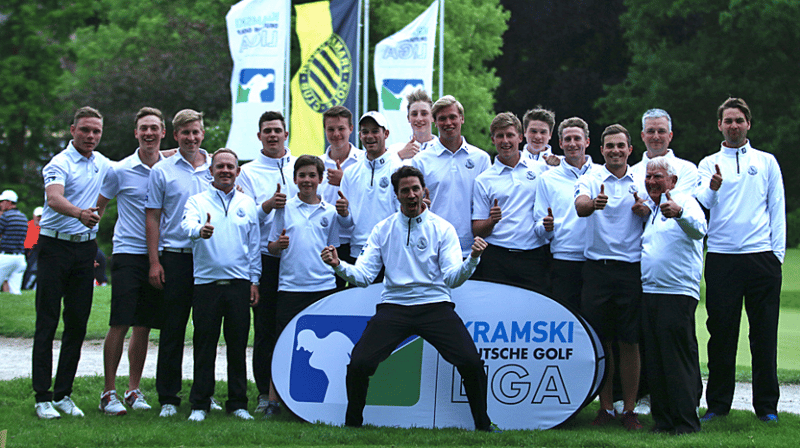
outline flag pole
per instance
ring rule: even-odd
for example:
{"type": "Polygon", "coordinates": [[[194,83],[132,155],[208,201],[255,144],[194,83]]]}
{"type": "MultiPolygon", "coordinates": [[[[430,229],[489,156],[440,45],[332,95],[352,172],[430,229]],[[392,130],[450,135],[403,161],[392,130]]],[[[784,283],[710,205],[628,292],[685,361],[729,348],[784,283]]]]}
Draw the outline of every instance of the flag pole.
{"type": "Polygon", "coordinates": [[[362,59],[363,63],[363,67],[362,71],[363,75],[362,90],[363,88],[362,103],[362,109],[361,114],[365,113],[368,109],[369,67],[369,8],[370,4],[369,0],[365,0],[364,17],[364,44],[363,49],[364,55],[362,59]]]}
{"type": "Polygon", "coordinates": [[[445,0],[440,0],[440,9],[439,16],[440,20],[439,47],[439,99],[444,95],[443,91],[444,67],[444,32],[445,28],[444,24],[445,20],[445,0]]]}
{"type": "MultiPolygon", "coordinates": [[[[290,116],[290,57],[291,35],[291,20],[287,19],[289,26],[286,27],[285,52],[284,63],[284,77],[283,81],[284,87],[284,111],[283,111],[286,123],[286,130],[288,133],[291,121],[290,116]]],[[[291,0],[285,0],[286,7],[285,8],[286,13],[291,17],[291,0]]]]}

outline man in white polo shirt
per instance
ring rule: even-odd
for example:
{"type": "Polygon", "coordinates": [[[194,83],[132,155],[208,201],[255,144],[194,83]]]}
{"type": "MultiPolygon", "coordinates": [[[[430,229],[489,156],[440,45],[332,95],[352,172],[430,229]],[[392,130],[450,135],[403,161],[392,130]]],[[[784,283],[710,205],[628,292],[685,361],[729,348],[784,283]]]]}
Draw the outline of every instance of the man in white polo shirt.
{"type": "Polygon", "coordinates": [[[111,271],[113,280],[109,330],[106,336],[103,349],[105,386],[100,399],[100,410],[109,415],[125,415],[127,411],[116,393],[116,374],[123,351],[124,341],[129,328],[134,327],[128,348],[128,357],[130,362],[128,388],[123,397],[126,403],[134,410],[150,410],[149,405],[139,387],[146,356],[151,328],[159,328],[163,314],[160,309],[164,292],[150,284],[145,231],[145,202],[149,177],[152,167],[161,160],[160,145],[166,131],[163,116],[160,110],[144,106],[136,115],[134,134],[139,143],[137,150],[130,156],[115,164],[106,177],[96,203],[102,216],[110,200],[116,197],[118,215],[113,236],[113,252],[111,271]]]}
{"type": "Polygon", "coordinates": [[[495,281],[523,287],[546,295],[550,293],[549,270],[549,256],[546,239],[535,234],[533,215],[538,179],[547,169],[545,163],[521,156],[519,146],[522,140],[522,124],[514,114],[507,112],[496,115],[490,126],[491,139],[498,152],[493,165],[476,178],[472,198],[472,228],[474,235],[484,238],[488,245],[482,254],[483,262],[476,271],[474,279],[478,280],[495,281]]]}
{"type": "Polygon", "coordinates": [[[90,106],[76,110],[70,130],[73,138],[64,150],[55,156],[44,168],[45,204],[41,221],[38,284],[36,295],[36,327],[34,336],[32,380],[35,396],[37,417],[44,419],[60,418],[59,410],[69,415],[78,416],[84,415],[70,397],[92,304],[94,275],[93,266],[97,248],[95,238],[100,217],[95,206],[101,185],[111,165],[107,158],[95,150],[101,139],[103,127],[103,116],[90,106]],[[64,325],[61,348],[54,387],[51,392],[52,364],[52,344],[61,313],[62,296],[64,325]]]}
{"type": "Polygon", "coordinates": [[[700,162],[696,196],[700,203],[709,210],[708,250],[705,267],[707,320],[709,334],[708,351],[709,376],[706,391],[708,409],[701,422],[729,414],[735,386],[736,355],[743,300],[748,317],[753,379],[753,405],[756,416],[765,423],[778,421],[777,406],[780,393],[777,375],[777,337],[783,264],[786,248],[786,225],[784,187],[780,167],[773,155],[753,148],[747,136],[752,117],[749,107],[742,98],[728,98],[718,109],[718,127],[724,138],[720,151],[707,157],[700,162]]]}
{"type": "Polygon", "coordinates": [[[676,157],[673,150],[668,147],[673,137],[672,120],[669,114],[664,109],[650,109],[643,114],[641,138],[645,145],[646,149],[641,161],[632,167],[633,173],[643,179],[648,161],[656,157],[664,156],[670,159],[670,164],[677,173],[678,182],[673,190],[677,192],[693,192],[697,182],[697,168],[695,164],[689,161],[676,157]]]}
{"type": "MultiPolygon", "coordinates": [[[[640,374],[639,339],[641,288],[641,238],[644,221],[650,210],[638,196],[639,179],[634,177],[627,162],[633,148],[630,143],[630,135],[624,127],[615,124],[607,127],[601,137],[601,151],[606,163],[601,167],[596,167],[577,181],[575,192],[575,205],[578,216],[587,218],[586,244],[584,254],[587,260],[584,265],[581,310],[602,341],[608,361],[608,378],[613,378],[614,369],[619,367],[622,383],[624,405],[622,423],[629,431],[642,428],[634,409],[640,374]],[[620,366],[614,366],[613,355],[614,341],[618,341],[620,366]]],[[[603,425],[613,420],[612,381],[606,381],[600,393],[600,409],[592,425],[603,425]]]]}
{"type": "Polygon", "coordinates": [[[253,319],[254,335],[252,364],[254,377],[259,394],[255,412],[270,416],[280,411],[278,396],[271,383],[271,369],[272,355],[277,338],[276,325],[277,295],[280,258],[268,253],[268,238],[276,210],[284,208],[287,198],[295,196],[297,190],[293,180],[294,158],[285,144],[288,134],[284,116],[279,111],[266,111],[260,117],[257,137],[262,147],[256,159],[243,165],[236,181],[246,195],[252,198],[258,206],[258,215],[260,220],[262,273],[259,282],[259,304],[253,308],[253,319]]]}
{"type": "Polygon", "coordinates": [[[558,126],[559,144],[565,156],[561,164],[549,170],[539,178],[534,208],[535,230],[538,237],[550,239],[552,295],[554,299],[576,310],[580,310],[583,281],[582,271],[585,259],[584,254],[587,220],[579,218],[574,205],[574,193],[577,180],[592,169],[592,159],[585,153],[590,141],[588,124],[581,118],[573,117],[562,121],[558,126]]]}
{"type": "Polygon", "coordinates": [[[703,239],[707,229],[706,216],[690,192],[673,191],[678,180],[677,171],[672,167],[673,158],[661,156],[648,160],[645,182],[648,194],[653,204],[651,215],[647,220],[642,239],[641,271],[642,275],[642,343],[648,355],[643,359],[647,365],[643,372],[647,376],[655,431],[683,434],[700,431],[700,424],[696,410],[699,403],[698,391],[702,386],[695,326],[695,312],[699,299],[703,252],[703,239]]]}
{"type": "Polygon", "coordinates": [[[416,155],[412,160],[412,165],[423,173],[430,196],[432,211],[449,222],[455,227],[460,242],[463,258],[470,254],[473,241],[471,209],[466,204],[471,204],[471,200],[475,178],[491,166],[490,157],[486,152],[468,143],[461,134],[461,128],[464,122],[464,108],[453,96],[447,95],[438,99],[434,104],[431,112],[439,132],[439,138],[434,140],[426,150],[416,155]]]}
{"type": "Polygon", "coordinates": [[[237,154],[225,147],[215,153],[211,161],[212,182],[206,191],[192,196],[187,200],[181,226],[191,240],[193,252],[193,271],[194,275],[193,308],[194,379],[190,395],[192,410],[189,421],[202,422],[210,409],[215,386],[215,359],[222,323],[227,348],[228,398],[225,404],[227,413],[244,420],[253,420],[247,409],[246,350],[250,324],[250,306],[256,306],[259,300],[258,282],[261,271],[260,232],[256,205],[252,198],[236,189],[235,182],[239,171],[237,154]]]}
{"type": "Polygon", "coordinates": [[[156,387],[162,407],[160,417],[168,417],[176,414],[180,399],[178,395],[181,389],[183,352],[185,331],[191,309],[191,300],[193,293],[193,271],[191,242],[181,227],[181,221],[187,198],[205,190],[212,179],[209,169],[210,159],[206,151],[200,147],[204,137],[202,114],[190,109],[184,109],[176,114],[173,120],[173,134],[179,145],[179,152],[153,167],[149,178],[146,202],[146,238],[150,268],[149,279],[154,287],[164,289],[163,313],[165,318],[160,332],[156,379],[156,387]]]}
{"type": "Polygon", "coordinates": [[[353,260],[357,259],[368,237],[375,225],[398,210],[398,202],[391,186],[390,176],[403,164],[396,154],[387,151],[385,144],[389,135],[388,124],[384,116],[377,112],[371,111],[364,114],[359,121],[359,137],[366,150],[366,156],[345,171],[341,187],[342,197],[336,201],[337,208],[347,206],[353,221],[352,234],[349,254],[353,260]]]}

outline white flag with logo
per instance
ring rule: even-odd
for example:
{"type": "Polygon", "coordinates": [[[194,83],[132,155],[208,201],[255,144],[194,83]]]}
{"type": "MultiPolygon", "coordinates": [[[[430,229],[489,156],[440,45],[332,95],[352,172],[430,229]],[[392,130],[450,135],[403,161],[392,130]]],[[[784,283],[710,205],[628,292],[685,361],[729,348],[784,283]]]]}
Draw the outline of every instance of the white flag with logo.
{"type": "Polygon", "coordinates": [[[233,65],[231,81],[232,109],[232,123],[226,146],[234,150],[242,160],[252,160],[258,155],[261,146],[256,136],[258,132],[258,121],[262,113],[269,110],[284,112],[284,88],[286,84],[285,61],[288,57],[286,45],[290,22],[289,2],[282,0],[244,0],[232,6],[226,17],[229,44],[233,65]]]}
{"type": "Polygon", "coordinates": [[[374,69],[376,84],[376,89],[379,94],[379,110],[386,118],[389,124],[390,135],[387,144],[409,141],[412,131],[407,119],[407,95],[417,89],[425,89],[430,95],[432,90],[432,75],[434,56],[434,49],[439,0],[436,0],[426,11],[397,33],[386,38],[376,45],[374,56],[374,69]]]}

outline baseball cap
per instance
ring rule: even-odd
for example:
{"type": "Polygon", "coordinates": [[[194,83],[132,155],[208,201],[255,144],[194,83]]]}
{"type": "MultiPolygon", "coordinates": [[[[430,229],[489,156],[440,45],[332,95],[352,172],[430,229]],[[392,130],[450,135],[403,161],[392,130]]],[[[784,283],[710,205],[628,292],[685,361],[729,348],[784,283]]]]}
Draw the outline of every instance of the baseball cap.
{"type": "Polygon", "coordinates": [[[372,118],[379,126],[385,128],[383,129],[388,129],[388,122],[384,116],[380,113],[376,111],[369,111],[362,115],[358,123],[361,124],[365,118],[372,118]]]}
{"type": "Polygon", "coordinates": [[[43,212],[43,207],[39,206],[34,209],[33,214],[35,216],[42,216],[43,212]]]}
{"type": "Polygon", "coordinates": [[[9,189],[10,190],[4,190],[0,195],[0,201],[9,201],[15,203],[18,201],[18,196],[14,191],[9,189]]]}

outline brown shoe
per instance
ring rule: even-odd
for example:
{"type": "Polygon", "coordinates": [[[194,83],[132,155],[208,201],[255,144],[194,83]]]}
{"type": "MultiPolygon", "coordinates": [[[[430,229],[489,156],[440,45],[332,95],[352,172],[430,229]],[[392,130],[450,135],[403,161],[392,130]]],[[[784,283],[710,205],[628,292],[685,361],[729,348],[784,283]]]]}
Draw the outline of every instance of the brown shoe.
{"type": "Polygon", "coordinates": [[[615,417],[613,409],[610,414],[608,411],[601,408],[598,412],[596,417],[591,423],[591,425],[596,426],[602,426],[608,423],[614,421],[615,417]]]}
{"type": "Polygon", "coordinates": [[[639,421],[636,413],[632,411],[628,411],[623,414],[622,419],[622,424],[628,431],[639,430],[643,428],[643,427],[639,421]]]}

